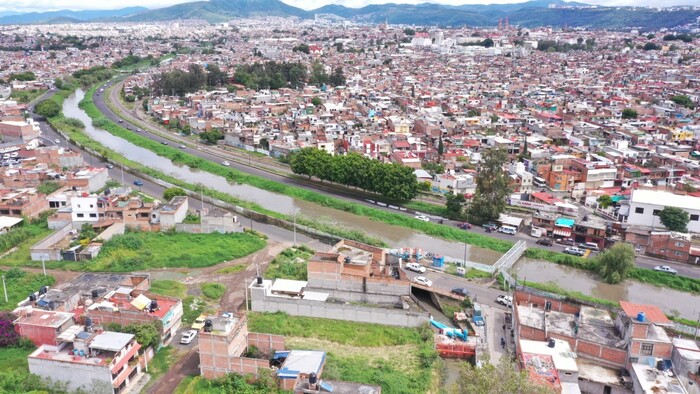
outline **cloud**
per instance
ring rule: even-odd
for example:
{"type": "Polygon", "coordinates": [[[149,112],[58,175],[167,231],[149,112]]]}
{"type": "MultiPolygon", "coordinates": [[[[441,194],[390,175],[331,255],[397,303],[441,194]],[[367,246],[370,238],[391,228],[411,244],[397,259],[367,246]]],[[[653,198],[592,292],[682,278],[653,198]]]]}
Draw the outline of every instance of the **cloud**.
{"type": "MultiPolygon", "coordinates": [[[[149,8],[159,8],[181,3],[190,2],[195,0],[103,0],[99,1],[89,0],[3,0],[0,4],[0,11],[17,11],[21,12],[50,11],[65,9],[77,10],[114,9],[135,6],[143,6],[149,8]]],[[[464,4],[476,4],[515,3],[523,1],[511,0],[438,0],[434,1],[424,0],[282,0],[287,4],[304,9],[309,10],[330,4],[336,4],[356,8],[372,4],[396,3],[415,4],[425,3],[426,1],[443,4],[457,5],[464,4]]],[[[577,0],[584,3],[599,5],[618,6],[656,6],[689,5],[700,6],[700,0],[577,0]]]]}

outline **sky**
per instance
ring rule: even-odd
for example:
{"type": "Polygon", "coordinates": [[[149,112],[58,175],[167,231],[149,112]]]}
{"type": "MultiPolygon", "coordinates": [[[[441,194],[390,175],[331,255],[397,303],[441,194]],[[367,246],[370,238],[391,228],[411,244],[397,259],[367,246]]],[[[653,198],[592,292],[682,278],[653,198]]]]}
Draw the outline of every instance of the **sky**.
{"type": "MultiPolygon", "coordinates": [[[[98,1],[92,0],[1,0],[0,5],[0,12],[13,11],[17,12],[52,11],[64,9],[78,10],[93,9],[116,9],[133,6],[143,6],[149,8],[158,8],[180,3],[187,2],[193,0],[102,0],[98,1]]],[[[390,3],[404,3],[415,4],[428,2],[428,0],[282,0],[287,4],[308,10],[317,8],[327,4],[338,4],[350,7],[360,7],[371,4],[390,3]]],[[[700,0],[578,0],[583,3],[613,6],[617,5],[640,6],[657,6],[688,5],[700,6],[700,0]]],[[[464,4],[513,3],[522,2],[515,0],[429,0],[430,2],[455,5],[464,4]]]]}

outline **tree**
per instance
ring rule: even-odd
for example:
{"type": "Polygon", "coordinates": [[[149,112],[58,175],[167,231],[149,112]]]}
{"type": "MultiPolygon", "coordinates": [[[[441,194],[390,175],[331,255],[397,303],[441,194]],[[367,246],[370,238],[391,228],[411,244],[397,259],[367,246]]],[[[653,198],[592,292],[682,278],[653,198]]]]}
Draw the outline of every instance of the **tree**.
{"type": "Polygon", "coordinates": [[[596,260],[597,272],[607,283],[615,284],[624,281],[627,277],[630,271],[634,268],[635,262],[635,254],[631,245],[624,243],[618,243],[601,253],[596,260]]]}
{"type": "Polygon", "coordinates": [[[308,45],[303,43],[292,48],[293,52],[301,52],[306,54],[310,54],[310,49],[308,45]]]}
{"type": "Polygon", "coordinates": [[[660,50],[661,48],[662,47],[652,42],[647,42],[643,47],[643,48],[645,51],[656,50],[660,50]]]}
{"type": "Polygon", "coordinates": [[[680,208],[672,207],[666,207],[659,213],[659,217],[662,224],[671,231],[682,232],[687,232],[687,225],[689,222],[689,213],[680,208]]]}
{"type": "Polygon", "coordinates": [[[451,217],[459,217],[461,214],[463,205],[466,201],[464,195],[460,193],[460,194],[449,193],[446,197],[446,208],[449,213],[451,217]]]}
{"type": "Polygon", "coordinates": [[[60,78],[55,78],[54,82],[54,86],[58,89],[61,89],[63,85],[63,80],[60,78]]]}
{"type": "Polygon", "coordinates": [[[329,79],[330,84],[333,86],[340,86],[345,85],[346,81],[346,77],[344,75],[342,67],[336,67],[333,72],[329,79]]]}
{"type": "Polygon", "coordinates": [[[444,146],[443,142],[442,135],[440,135],[439,138],[437,150],[439,156],[442,156],[444,153],[444,146]]]}
{"type": "Polygon", "coordinates": [[[180,196],[186,196],[187,194],[185,190],[179,187],[172,187],[165,189],[163,193],[163,199],[166,201],[170,201],[173,197],[180,196]]]}
{"type": "Polygon", "coordinates": [[[629,108],[627,108],[622,111],[622,119],[636,119],[638,116],[638,114],[636,110],[629,108]]]}
{"type": "Polygon", "coordinates": [[[205,132],[200,133],[199,136],[203,141],[212,144],[216,144],[218,140],[220,140],[224,138],[224,137],[223,133],[216,129],[212,129],[211,131],[205,132]]]}
{"type": "Polygon", "coordinates": [[[513,363],[502,358],[500,363],[496,366],[487,362],[481,367],[474,366],[469,363],[463,363],[458,381],[454,386],[450,388],[449,392],[453,394],[469,394],[473,393],[486,394],[504,394],[517,393],[540,394],[555,393],[552,389],[545,385],[532,380],[525,371],[518,371],[516,367],[513,363]]]}
{"type": "Polygon", "coordinates": [[[611,196],[605,194],[598,197],[597,202],[601,208],[605,209],[614,203],[613,202],[611,196]]]}
{"type": "Polygon", "coordinates": [[[493,39],[489,38],[487,38],[481,42],[482,46],[489,48],[494,46],[494,42],[493,39]]]}
{"type": "Polygon", "coordinates": [[[688,96],[684,95],[675,95],[671,97],[671,100],[678,105],[680,105],[689,109],[694,109],[695,105],[694,104],[688,96]]]}
{"type": "Polygon", "coordinates": [[[50,100],[44,100],[36,105],[35,110],[37,114],[46,118],[51,118],[56,116],[61,113],[61,108],[57,102],[50,100]]]}
{"type": "Polygon", "coordinates": [[[125,326],[120,325],[116,323],[109,323],[105,326],[106,330],[124,333],[134,334],[137,342],[141,345],[143,349],[150,347],[156,349],[161,342],[161,322],[158,320],[154,320],[146,323],[132,324],[125,326]]]}
{"type": "Polygon", "coordinates": [[[313,97],[311,101],[312,104],[316,107],[322,105],[322,100],[318,97],[313,97]]]}
{"type": "Polygon", "coordinates": [[[405,28],[403,31],[405,35],[410,36],[414,36],[415,34],[415,30],[410,28],[405,28]]]}
{"type": "Polygon", "coordinates": [[[499,215],[505,210],[507,196],[510,192],[510,187],[508,178],[503,170],[503,167],[507,159],[507,155],[505,151],[498,149],[490,149],[483,154],[481,166],[477,176],[477,186],[475,194],[471,204],[471,213],[485,221],[498,219],[499,215]]]}

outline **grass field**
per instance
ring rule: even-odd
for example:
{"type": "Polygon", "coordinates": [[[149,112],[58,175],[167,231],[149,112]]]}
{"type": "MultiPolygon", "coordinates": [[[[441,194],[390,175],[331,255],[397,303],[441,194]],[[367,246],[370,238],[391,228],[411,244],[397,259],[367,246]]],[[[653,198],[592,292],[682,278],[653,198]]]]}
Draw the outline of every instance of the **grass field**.
{"type": "Polygon", "coordinates": [[[0,349],[0,371],[19,370],[28,370],[27,356],[36,349],[32,347],[4,347],[0,349]]]}
{"type": "Polygon", "coordinates": [[[242,257],[262,249],[266,244],[265,240],[247,233],[213,234],[194,234],[170,232],[129,232],[123,235],[117,236],[105,243],[97,258],[88,261],[64,263],[65,268],[77,270],[121,272],[127,272],[139,270],[163,268],[197,268],[206,267],[242,257]]]}
{"type": "Polygon", "coordinates": [[[381,385],[383,393],[426,393],[431,386],[433,371],[437,357],[432,345],[432,331],[428,328],[416,329],[324,319],[290,316],[280,313],[269,314],[249,313],[249,331],[285,335],[287,348],[292,349],[318,350],[327,351],[327,359],[323,375],[325,379],[349,381],[381,385]]]}
{"type": "Polygon", "coordinates": [[[180,298],[184,298],[186,295],[187,289],[185,285],[177,281],[171,280],[156,280],[151,283],[150,291],[154,293],[169,296],[180,298]]]}
{"type": "Polygon", "coordinates": [[[236,265],[230,266],[222,268],[216,271],[215,273],[220,274],[235,274],[241,272],[245,270],[247,266],[243,264],[238,264],[236,265]]]}
{"type": "Polygon", "coordinates": [[[279,278],[297,280],[307,280],[307,260],[313,255],[314,251],[306,246],[295,247],[289,248],[283,251],[271,261],[265,273],[264,277],[268,279],[275,279],[279,278]]]}
{"type": "Polygon", "coordinates": [[[213,301],[218,302],[225,293],[227,288],[222,284],[218,283],[206,283],[201,285],[202,294],[207,298],[213,301]]]}

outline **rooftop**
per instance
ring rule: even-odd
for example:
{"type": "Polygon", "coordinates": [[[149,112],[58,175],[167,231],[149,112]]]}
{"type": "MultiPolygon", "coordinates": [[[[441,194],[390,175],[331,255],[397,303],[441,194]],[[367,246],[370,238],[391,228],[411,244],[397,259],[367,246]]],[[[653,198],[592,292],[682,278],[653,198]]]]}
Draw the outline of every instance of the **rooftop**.
{"type": "Polygon", "coordinates": [[[658,306],[648,305],[636,304],[625,301],[619,301],[620,305],[626,315],[637,322],[638,314],[641,312],[645,313],[645,321],[656,324],[662,324],[664,325],[672,323],[661,310],[658,306]]]}
{"type": "Polygon", "coordinates": [[[686,209],[698,210],[700,206],[700,200],[696,197],[685,195],[680,195],[663,191],[659,191],[638,189],[633,191],[631,199],[631,203],[636,203],[663,206],[668,206],[686,209]]]}
{"type": "Polygon", "coordinates": [[[646,364],[635,363],[631,366],[644,394],[658,394],[671,393],[686,394],[687,392],[673,372],[669,370],[661,371],[656,368],[646,364]]]}
{"type": "Polygon", "coordinates": [[[560,340],[554,339],[555,347],[549,347],[547,342],[536,341],[521,339],[520,342],[521,352],[524,353],[544,355],[551,356],[554,366],[557,370],[570,371],[578,371],[578,367],[576,361],[577,357],[576,353],[572,351],[568,342],[560,340]]]}
{"type": "Polygon", "coordinates": [[[322,369],[325,363],[326,353],[321,351],[292,350],[289,353],[285,361],[277,372],[278,378],[296,378],[301,373],[309,374],[313,372],[318,375],[322,369]]]}
{"type": "Polygon", "coordinates": [[[58,328],[68,321],[72,319],[74,315],[71,313],[47,311],[36,309],[30,311],[26,310],[20,312],[20,317],[14,321],[14,324],[33,325],[38,326],[58,328]]]}
{"type": "Polygon", "coordinates": [[[117,352],[127,346],[130,341],[134,338],[133,334],[106,331],[96,335],[90,344],[90,348],[95,349],[117,352]]]}
{"type": "Polygon", "coordinates": [[[547,331],[571,337],[575,336],[582,339],[612,347],[616,347],[616,344],[622,339],[619,335],[612,319],[607,311],[585,306],[581,307],[578,318],[573,314],[554,311],[545,312],[544,310],[533,308],[527,305],[517,305],[519,318],[522,325],[539,329],[543,328],[546,321],[547,331]],[[578,333],[575,333],[573,322],[578,322],[578,333]]]}

